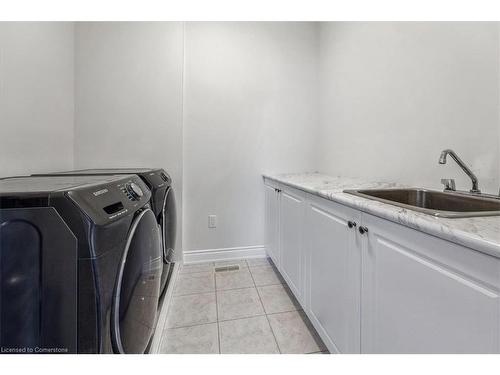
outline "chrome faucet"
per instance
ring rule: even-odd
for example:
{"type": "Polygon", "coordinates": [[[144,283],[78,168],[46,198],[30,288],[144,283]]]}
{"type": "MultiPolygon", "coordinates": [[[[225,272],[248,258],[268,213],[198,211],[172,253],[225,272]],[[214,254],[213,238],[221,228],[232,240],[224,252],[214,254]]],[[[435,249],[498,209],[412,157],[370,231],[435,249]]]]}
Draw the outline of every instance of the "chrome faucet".
{"type": "Polygon", "coordinates": [[[444,149],[441,153],[439,160],[439,164],[446,164],[447,155],[449,154],[457,164],[461,167],[464,172],[468,175],[472,182],[472,189],[469,191],[472,193],[479,193],[481,192],[478,186],[478,180],[476,176],[458,156],[453,150],[449,149],[444,149]]]}

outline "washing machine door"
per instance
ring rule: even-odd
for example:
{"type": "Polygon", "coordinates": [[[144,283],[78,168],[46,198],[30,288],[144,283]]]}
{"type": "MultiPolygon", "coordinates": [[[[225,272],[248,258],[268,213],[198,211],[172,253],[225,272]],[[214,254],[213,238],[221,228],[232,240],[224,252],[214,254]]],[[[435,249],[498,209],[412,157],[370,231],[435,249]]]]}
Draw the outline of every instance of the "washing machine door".
{"type": "Polygon", "coordinates": [[[160,234],[155,216],[150,209],[146,209],[136,216],[131,226],[117,276],[112,312],[112,334],[114,351],[118,353],[144,353],[153,334],[156,321],[157,306],[160,290],[160,281],[162,269],[160,234]]]}
{"type": "Polygon", "coordinates": [[[173,259],[176,237],[176,211],[175,198],[173,189],[170,187],[166,190],[163,202],[163,206],[160,219],[160,224],[162,233],[163,253],[163,270],[161,278],[161,293],[163,294],[166,288],[169,277],[171,265],[173,263],[173,259]]]}

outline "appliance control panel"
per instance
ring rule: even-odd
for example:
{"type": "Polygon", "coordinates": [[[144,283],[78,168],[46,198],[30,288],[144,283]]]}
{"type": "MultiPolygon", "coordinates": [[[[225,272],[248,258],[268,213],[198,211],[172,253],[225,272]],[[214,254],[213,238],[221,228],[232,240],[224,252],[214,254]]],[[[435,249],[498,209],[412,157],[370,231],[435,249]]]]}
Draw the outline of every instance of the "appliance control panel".
{"type": "Polygon", "coordinates": [[[150,191],[143,181],[137,175],[124,175],[120,176],[115,176],[115,181],[109,181],[105,183],[74,190],[68,193],[69,197],[87,214],[95,224],[101,225],[127,215],[133,213],[148,203],[151,197],[150,191]]]}
{"type": "Polygon", "coordinates": [[[149,184],[154,187],[159,188],[166,185],[168,186],[171,185],[172,181],[171,177],[163,170],[162,169],[160,170],[156,170],[152,172],[147,174],[147,179],[149,184]]]}
{"type": "Polygon", "coordinates": [[[134,182],[130,182],[121,187],[122,192],[125,194],[130,201],[138,201],[144,194],[143,190],[134,182]]]}

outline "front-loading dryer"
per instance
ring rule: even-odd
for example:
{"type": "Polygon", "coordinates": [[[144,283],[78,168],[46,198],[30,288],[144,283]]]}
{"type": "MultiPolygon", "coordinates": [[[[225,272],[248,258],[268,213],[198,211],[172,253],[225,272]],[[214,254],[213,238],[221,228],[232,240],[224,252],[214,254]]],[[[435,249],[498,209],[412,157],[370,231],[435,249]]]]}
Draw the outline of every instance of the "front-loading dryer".
{"type": "Polygon", "coordinates": [[[155,326],[162,268],[160,235],[155,216],[149,205],[151,193],[142,180],[135,175],[108,176],[15,177],[0,180],[0,328],[0,347],[13,352],[68,353],[144,353],[151,339],[155,326]]]}
{"type": "Polygon", "coordinates": [[[42,174],[45,176],[56,176],[61,175],[72,176],[91,176],[108,175],[135,174],[139,176],[151,191],[151,197],[150,206],[156,217],[162,236],[163,269],[161,279],[161,296],[163,297],[167,288],[173,269],[175,256],[176,228],[176,205],[171,176],[162,168],[103,168],[101,169],[86,169],[70,171],[57,172],[42,174]]]}

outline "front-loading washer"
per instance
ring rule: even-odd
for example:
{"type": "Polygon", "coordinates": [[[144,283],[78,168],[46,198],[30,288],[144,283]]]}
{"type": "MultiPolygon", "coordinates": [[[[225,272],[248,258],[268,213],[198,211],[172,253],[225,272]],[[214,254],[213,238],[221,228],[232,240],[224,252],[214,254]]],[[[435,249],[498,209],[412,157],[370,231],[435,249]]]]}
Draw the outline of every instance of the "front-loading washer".
{"type": "MultiPolygon", "coordinates": [[[[136,174],[141,178],[151,191],[151,197],[150,206],[156,217],[162,236],[163,269],[161,279],[161,292],[159,296],[164,297],[173,269],[175,254],[176,230],[176,202],[171,178],[165,170],[160,168],[103,168],[99,169],[87,169],[39,174],[45,176],[56,176],[61,175],[72,176],[92,176],[107,175],[136,174]]],[[[159,306],[162,303],[160,297],[159,306]]]]}
{"type": "Polygon", "coordinates": [[[151,193],[142,180],[135,175],[108,176],[15,177],[0,180],[0,315],[2,324],[0,328],[0,345],[4,350],[47,353],[144,353],[152,337],[155,326],[162,268],[160,235],[154,214],[149,205],[151,193]]]}

